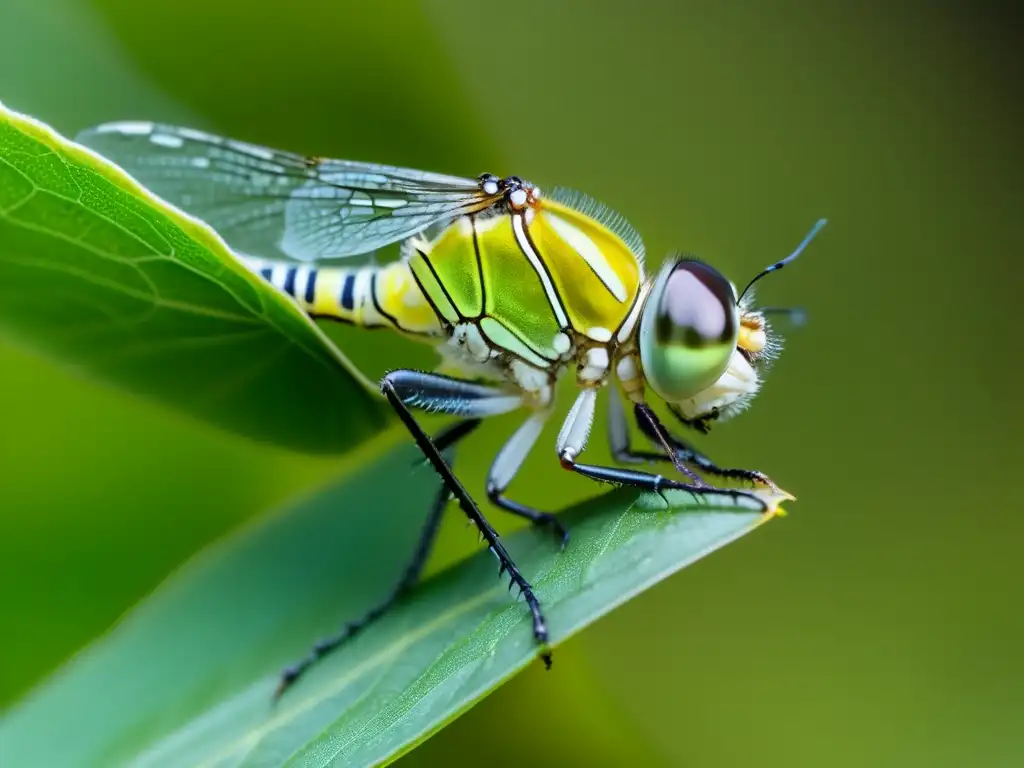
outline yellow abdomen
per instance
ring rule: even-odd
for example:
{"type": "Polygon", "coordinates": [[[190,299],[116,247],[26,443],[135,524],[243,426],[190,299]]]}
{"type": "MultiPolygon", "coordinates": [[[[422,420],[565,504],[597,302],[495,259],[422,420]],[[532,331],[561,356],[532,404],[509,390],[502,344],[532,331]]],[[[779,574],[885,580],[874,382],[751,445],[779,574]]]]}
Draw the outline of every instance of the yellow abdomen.
{"type": "Polygon", "coordinates": [[[435,312],[417,285],[405,260],[384,266],[344,267],[306,267],[246,258],[247,265],[272,284],[296,300],[310,316],[329,318],[364,327],[389,327],[416,336],[435,337],[442,335],[442,328],[435,312]]]}

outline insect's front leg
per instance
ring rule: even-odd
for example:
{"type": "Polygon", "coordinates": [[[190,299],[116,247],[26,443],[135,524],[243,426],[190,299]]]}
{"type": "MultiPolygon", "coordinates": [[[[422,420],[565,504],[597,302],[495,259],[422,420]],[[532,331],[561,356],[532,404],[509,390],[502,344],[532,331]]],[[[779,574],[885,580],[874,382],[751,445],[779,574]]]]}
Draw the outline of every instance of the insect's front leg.
{"type": "MultiPolygon", "coordinates": [[[[685,483],[658,474],[636,470],[580,463],[578,459],[586,444],[594,418],[597,391],[589,388],[579,395],[560,432],[556,449],[563,468],[597,481],[626,486],[660,494],[666,490],[683,490],[696,497],[709,496],[725,496],[735,500],[753,500],[763,509],[767,509],[766,504],[751,493],[738,489],[712,487],[702,483],[685,483]]],[[[670,460],[665,455],[659,455],[661,459],[670,460]]]]}
{"type": "Polygon", "coordinates": [[[677,407],[670,404],[668,407],[670,411],[677,420],[687,428],[692,429],[705,435],[709,434],[714,423],[719,417],[719,412],[717,408],[713,408],[710,413],[694,418],[687,418],[677,407]]]}
{"type": "Polygon", "coordinates": [[[657,444],[668,445],[672,452],[670,456],[665,449],[661,451],[646,451],[633,449],[630,443],[627,417],[619,394],[611,391],[609,399],[608,428],[609,443],[614,459],[622,464],[633,464],[677,461],[689,465],[706,474],[729,479],[740,480],[775,488],[774,482],[761,471],[720,467],[708,457],[694,447],[665,428],[646,404],[634,404],[634,420],[645,437],[657,444]],[[657,434],[660,427],[661,435],[657,434]]]}

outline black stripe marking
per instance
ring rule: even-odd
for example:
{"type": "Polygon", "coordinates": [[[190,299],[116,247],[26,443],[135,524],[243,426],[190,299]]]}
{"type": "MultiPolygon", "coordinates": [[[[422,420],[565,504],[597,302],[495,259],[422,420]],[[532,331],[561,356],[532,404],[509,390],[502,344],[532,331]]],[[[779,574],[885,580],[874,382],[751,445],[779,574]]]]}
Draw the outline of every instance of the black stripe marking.
{"type": "Polygon", "coordinates": [[[385,311],[379,302],[376,289],[377,277],[377,272],[375,269],[371,277],[370,291],[372,300],[375,308],[378,313],[395,327],[401,330],[404,330],[394,317],[385,311]]]}
{"type": "Polygon", "coordinates": [[[472,230],[474,250],[478,268],[478,277],[481,294],[480,307],[480,318],[487,314],[487,293],[484,278],[481,253],[478,240],[478,234],[476,228],[476,217],[471,216],[470,221],[472,230]]]}
{"type": "Polygon", "coordinates": [[[271,282],[273,271],[273,267],[264,267],[259,270],[259,275],[265,279],[266,281],[271,282]]]}
{"type": "Polygon", "coordinates": [[[349,326],[358,327],[364,330],[375,331],[384,329],[388,331],[388,326],[384,325],[376,326],[367,326],[363,325],[357,326],[353,319],[340,317],[336,314],[326,314],[309,311],[307,314],[310,318],[327,320],[349,326]]]}
{"type": "Polygon", "coordinates": [[[318,269],[310,269],[305,290],[304,299],[307,304],[313,304],[315,300],[315,290],[318,273],[318,269]]]}
{"type": "MultiPolygon", "coordinates": [[[[449,332],[453,326],[438,308],[418,276],[415,270],[410,267],[410,273],[424,298],[434,312],[441,327],[449,332]]],[[[422,251],[416,251],[424,260],[428,265],[430,269],[430,265],[422,251]]],[[[455,313],[459,314],[457,308],[455,313]]],[[[432,334],[423,334],[427,336],[432,334]]]]}
{"type": "MultiPolygon", "coordinates": [[[[462,313],[460,309],[453,299],[443,282],[440,278],[427,255],[421,251],[417,251],[433,276],[436,283],[461,322],[463,322],[467,319],[462,313]]],[[[424,291],[424,295],[429,299],[429,294],[424,291]]]]}
{"type": "Polygon", "coordinates": [[[377,271],[375,268],[373,273],[370,277],[370,297],[374,302],[374,307],[381,316],[389,323],[400,331],[406,331],[396,319],[386,312],[377,299],[377,271]]]}
{"type": "Polygon", "coordinates": [[[345,277],[340,299],[341,307],[345,310],[350,311],[354,309],[354,288],[356,277],[355,272],[349,272],[345,277]]]}
{"type": "Polygon", "coordinates": [[[295,282],[297,270],[297,267],[289,267],[286,272],[285,278],[283,283],[282,290],[290,296],[294,296],[295,292],[295,282]]]}

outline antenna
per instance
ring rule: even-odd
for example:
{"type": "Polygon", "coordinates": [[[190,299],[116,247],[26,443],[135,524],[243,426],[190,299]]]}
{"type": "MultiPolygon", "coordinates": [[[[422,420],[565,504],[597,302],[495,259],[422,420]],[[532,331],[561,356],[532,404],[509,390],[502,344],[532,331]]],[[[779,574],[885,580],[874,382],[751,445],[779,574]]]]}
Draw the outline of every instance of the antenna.
{"type": "Polygon", "coordinates": [[[800,327],[807,323],[808,317],[806,310],[801,307],[780,307],[771,306],[757,308],[757,312],[762,315],[780,315],[786,317],[793,326],[800,327]]]}
{"type": "Polygon", "coordinates": [[[780,270],[788,264],[796,259],[817,234],[826,224],[827,220],[823,218],[818,220],[803,240],[791,254],[785,258],[767,267],[754,277],[746,286],[737,301],[738,304],[754,284],[762,278],[771,273],[780,270]]]}

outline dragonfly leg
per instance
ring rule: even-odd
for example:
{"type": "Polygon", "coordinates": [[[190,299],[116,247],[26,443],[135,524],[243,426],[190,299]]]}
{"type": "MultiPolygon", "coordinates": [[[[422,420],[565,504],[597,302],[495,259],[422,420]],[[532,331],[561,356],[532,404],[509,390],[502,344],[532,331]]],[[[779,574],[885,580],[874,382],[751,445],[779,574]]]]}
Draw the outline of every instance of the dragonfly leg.
{"type": "Polygon", "coordinates": [[[719,417],[719,413],[717,407],[708,414],[694,418],[688,418],[676,407],[669,405],[669,410],[678,421],[685,426],[706,435],[710,433],[712,425],[719,417]]]}
{"type": "MultiPolygon", "coordinates": [[[[478,418],[460,420],[442,429],[432,439],[438,450],[444,453],[474,431],[480,424],[482,420],[478,418]]],[[[420,466],[428,464],[426,457],[421,455],[413,465],[420,466]]]]}
{"type": "Polygon", "coordinates": [[[742,499],[754,499],[765,511],[768,507],[751,492],[740,489],[724,488],[682,482],[653,473],[621,468],[578,463],[574,460],[562,460],[563,467],[591,479],[601,482],[630,487],[659,494],[666,490],[679,490],[688,492],[695,498],[714,496],[726,496],[735,500],[742,499]]]}
{"type": "MultiPolygon", "coordinates": [[[[397,582],[387,596],[357,619],[347,622],[338,633],[318,642],[307,657],[283,671],[275,697],[279,697],[289,687],[311,666],[356,634],[382,615],[418,582],[436,538],[443,512],[451,495],[447,487],[442,483],[439,488],[421,532],[413,555],[397,582]]],[[[455,445],[479,426],[481,419],[466,419],[457,422],[441,431],[433,440],[440,450],[447,453],[449,462],[453,462],[455,445]]]]}
{"type": "MultiPolygon", "coordinates": [[[[722,468],[686,441],[664,428],[651,409],[646,404],[634,404],[634,418],[641,432],[654,443],[662,443],[662,438],[658,433],[658,429],[671,448],[676,460],[695,467],[701,472],[723,478],[741,480],[775,488],[774,483],[761,471],[735,468],[722,468]]],[[[630,445],[627,420],[621,397],[614,393],[610,393],[609,402],[608,427],[609,443],[614,459],[622,464],[673,462],[673,458],[664,451],[650,451],[634,450],[630,445]]]]}
{"type": "Polygon", "coordinates": [[[448,489],[442,484],[439,488],[421,532],[413,555],[400,577],[388,595],[358,618],[348,622],[334,635],[317,642],[306,657],[283,670],[273,698],[278,698],[302,676],[310,667],[358,633],[388,610],[418,581],[436,538],[443,512],[450,497],[448,489]]]}
{"type": "Polygon", "coordinates": [[[516,399],[516,405],[521,403],[520,395],[439,375],[399,370],[386,375],[381,384],[381,390],[428,460],[440,476],[446,489],[455,499],[466,516],[476,527],[499,563],[499,575],[508,574],[511,586],[517,586],[531,613],[534,637],[542,648],[541,657],[547,668],[551,666],[551,653],[546,649],[548,631],[541,607],[532,587],[524,577],[475,501],[456,476],[440,451],[416,420],[408,406],[413,405],[472,418],[479,418],[513,409],[503,401],[511,397],[516,399]]]}
{"type": "MultiPolygon", "coordinates": [[[[387,378],[393,378],[392,388],[402,392],[402,399],[415,402],[435,411],[460,414],[466,417],[441,431],[434,439],[425,436],[440,456],[451,451],[457,443],[476,429],[484,416],[505,412],[519,406],[520,398],[503,390],[486,387],[434,374],[411,371],[395,371],[387,378]]],[[[357,619],[346,623],[338,633],[317,643],[306,658],[283,670],[275,695],[277,699],[302,676],[309,668],[382,615],[417,582],[435,540],[442,514],[453,492],[446,482],[442,482],[420,535],[413,557],[388,596],[357,619]]],[[[430,456],[424,453],[425,460],[433,463],[430,456]]]]}
{"type": "Polygon", "coordinates": [[[549,411],[538,411],[529,417],[503,446],[491,466],[487,481],[487,496],[498,507],[512,514],[528,519],[536,525],[544,525],[550,527],[562,548],[567,544],[569,534],[556,516],[550,513],[542,512],[505,497],[504,493],[534,446],[550,413],[549,411]]]}
{"type": "MultiPolygon", "coordinates": [[[[439,375],[409,371],[395,371],[396,388],[403,399],[410,406],[425,407],[432,410],[471,416],[445,429],[433,439],[435,446],[441,451],[476,428],[483,417],[507,411],[522,404],[521,397],[501,389],[484,387],[439,375]]],[[[489,499],[502,510],[530,520],[533,524],[551,527],[563,548],[569,536],[555,515],[539,511],[507,498],[502,494],[519,469],[536,440],[550,412],[536,412],[513,436],[502,449],[491,468],[487,491],[489,499]]],[[[428,462],[425,455],[421,461],[428,462]]]]}
{"type": "Polygon", "coordinates": [[[666,490],[680,490],[688,492],[696,498],[709,495],[728,496],[734,499],[753,499],[765,509],[764,503],[748,492],[738,489],[712,487],[704,484],[682,482],[658,474],[636,470],[579,463],[577,459],[585,447],[594,418],[595,390],[585,390],[578,397],[560,432],[557,447],[557,453],[562,466],[566,469],[600,482],[632,487],[649,492],[660,493],[666,490]]]}

